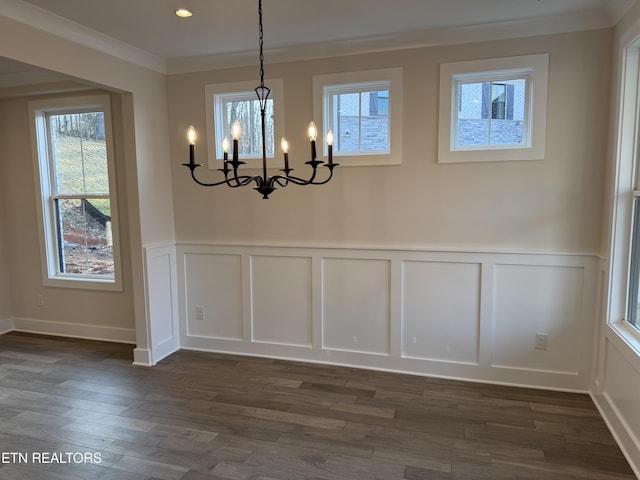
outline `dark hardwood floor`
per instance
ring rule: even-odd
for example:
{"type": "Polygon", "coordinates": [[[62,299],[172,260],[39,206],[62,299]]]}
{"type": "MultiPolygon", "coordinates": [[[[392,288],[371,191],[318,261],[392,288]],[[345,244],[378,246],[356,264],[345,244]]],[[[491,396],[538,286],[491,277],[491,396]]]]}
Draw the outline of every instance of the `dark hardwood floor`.
{"type": "Polygon", "coordinates": [[[331,366],[193,352],[178,352],[152,368],[131,366],[132,346],[12,333],[0,337],[0,479],[174,480],[235,479],[269,480],[336,479],[352,480],[559,479],[619,480],[636,478],[588,396],[468,383],[331,366]]]}

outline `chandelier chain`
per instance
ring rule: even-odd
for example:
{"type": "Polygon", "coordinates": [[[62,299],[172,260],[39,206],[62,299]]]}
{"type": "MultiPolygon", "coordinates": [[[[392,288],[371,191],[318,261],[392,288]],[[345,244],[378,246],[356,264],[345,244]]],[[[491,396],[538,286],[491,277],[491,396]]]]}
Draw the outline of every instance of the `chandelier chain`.
{"type": "Polygon", "coordinates": [[[258,4],[259,22],[259,47],[260,69],[260,87],[264,87],[264,59],[263,44],[264,40],[263,25],[263,20],[262,0],[259,0],[258,4]]]}

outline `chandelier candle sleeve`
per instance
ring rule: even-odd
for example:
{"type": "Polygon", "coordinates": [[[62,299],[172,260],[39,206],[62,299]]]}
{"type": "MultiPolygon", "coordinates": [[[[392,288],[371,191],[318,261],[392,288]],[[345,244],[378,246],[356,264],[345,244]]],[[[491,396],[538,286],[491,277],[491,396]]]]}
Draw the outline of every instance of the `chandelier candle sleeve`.
{"type": "Polygon", "coordinates": [[[316,160],[317,155],[316,151],[317,128],[314,122],[312,121],[309,125],[308,130],[308,134],[311,144],[311,160],[316,160]]]}
{"type": "Polygon", "coordinates": [[[239,152],[238,147],[239,138],[241,133],[241,127],[239,121],[235,120],[232,125],[231,129],[231,133],[233,141],[233,153],[232,151],[233,162],[238,161],[239,152]]]}
{"type": "Polygon", "coordinates": [[[189,151],[190,165],[195,165],[195,149],[196,131],[195,129],[192,125],[188,127],[187,133],[189,144],[189,151]]]}
{"type": "Polygon", "coordinates": [[[223,155],[223,159],[226,163],[228,160],[229,139],[225,136],[223,139],[222,143],[223,155]]]}
{"type": "Polygon", "coordinates": [[[333,165],[333,148],[334,136],[332,130],[329,130],[327,133],[326,140],[327,144],[328,156],[328,161],[329,165],[333,165]]]}

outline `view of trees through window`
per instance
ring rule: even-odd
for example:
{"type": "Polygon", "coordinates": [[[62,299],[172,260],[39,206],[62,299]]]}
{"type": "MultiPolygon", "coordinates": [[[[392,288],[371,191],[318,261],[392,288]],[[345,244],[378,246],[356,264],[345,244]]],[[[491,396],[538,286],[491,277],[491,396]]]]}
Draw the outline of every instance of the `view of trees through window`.
{"type": "MultiPolygon", "coordinates": [[[[240,157],[262,157],[262,139],[261,126],[260,103],[256,97],[256,94],[253,92],[252,98],[246,99],[229,98],[224,104],[225,108],[226,125],[224,125],[224,133],[231,142],[231,126],[236,119],[240,124],[242,129],[242,133],[239,139],[239,144],[238,148],[240,157]]],[[[274,157],[274,133],[273,110],[273,99],[268,99],[266,105],[265,113],[266,141],[266,152],[268,157],[274,157]]]]}
{"type": "Polygon", "coordinates": [[[54,203],[60,272],[73,274],[114,276],[114,268],[108,169],[104,117],[103,112],[87,112],[89,113],[49,114],[49,129],[52,159],[52,199],[54,203]]]}

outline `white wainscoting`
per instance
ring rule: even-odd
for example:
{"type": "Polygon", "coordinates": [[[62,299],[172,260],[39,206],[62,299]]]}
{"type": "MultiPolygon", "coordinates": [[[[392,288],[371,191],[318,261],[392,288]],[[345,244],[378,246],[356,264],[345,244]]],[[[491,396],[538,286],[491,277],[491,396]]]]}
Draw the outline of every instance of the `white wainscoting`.
{"type": "Polygon", "coordinates": [[[145,278],[147,295],[148,329],[150,337],[150,358],[143,360],[145,352],[139,352],[135,363],[143,364],[148,360],[151,366],[180,348],[179,326],[178,322],[179,314],[177,286],[177,279],[176,250],[174,245],[165,245],[145,248],[145,278]]]}
{"type": "Polygon", "coordinates": [[[237,246],[178,244],[176,248],[178,280],[180,343],[182,348],[292,359],[489,382],[504,383],[565,390],[589,391],[595,323],[597,258],[591,255],[461,252],[404,250],[237,246]],[[548,335],[547,350],[534,349],[536,332],[548,335]]]}

